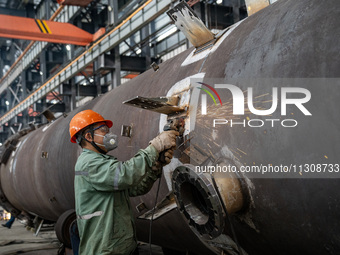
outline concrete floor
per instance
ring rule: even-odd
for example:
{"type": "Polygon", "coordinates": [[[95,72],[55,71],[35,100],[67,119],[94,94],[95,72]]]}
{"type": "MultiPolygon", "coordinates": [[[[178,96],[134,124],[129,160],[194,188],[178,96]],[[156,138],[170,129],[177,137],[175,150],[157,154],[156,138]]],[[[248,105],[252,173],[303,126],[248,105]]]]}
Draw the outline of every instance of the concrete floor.
{"type": "MultiPolygon", "coordinates": [[[[12,225],[11,229],[1,226],[6,221],[0,221],[0,254],[3,255],[24,254],[25,255],[57,255],[60,244],[56,236],[54,231],[51,229],[45,230],[43,229],[36,237],[33,232],[26,230],[25,226],[17,220],[12,225]]],[[[139,244],[139,255],[149,255],[149,244],[139,244]]],[[[157,255],[162,255],[163,253],[160,247],[152,245],[152,254],[157,255]]]]}
{"type": "MultiPolygon", "coordinates": [[[[38,236],[35,236],[33,232],[27,230],[17,219],[12,225],[11,229],[9,229],[0,225],[0,254],[4,255],[19,254],[17,253],[28,255],[26,254],[45,255],[56,255],[60,244],[53,230],[41,231],[38,236]]],[[[5,221],[1,221],[1,225],[5,223],[5,221]]]]}

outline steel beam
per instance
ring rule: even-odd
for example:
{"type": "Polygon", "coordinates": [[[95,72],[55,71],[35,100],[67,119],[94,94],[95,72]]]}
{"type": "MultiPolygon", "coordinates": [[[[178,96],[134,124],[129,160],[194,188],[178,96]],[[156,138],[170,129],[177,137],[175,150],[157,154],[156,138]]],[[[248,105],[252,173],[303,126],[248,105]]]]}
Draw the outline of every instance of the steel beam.
{"type": "MultiPolygon", "coordinates": [[[[18,89],[15,93],[11,87],[8,87],[8,88],[13,95],[15,100],[17,100],[17,102],[20,102],[19,98],[17,97],[18,91],[18,89]]],[[[13,102],[15,102],[14,100],[13,102]]]]}
{"type": "MultiPolygon", "coordinates": [[[[0,94],[4,92],[11,83],[31,64],[34,59],[38,58],[43,49],[47,46],[48,42],[31,42],[29,46],[25,50],[22,54],[11,67],[11,69],[1,78],[0,83],[0,94]]],[[[78,7],[73,7],[69,6],[64,8],[59,12],[57,16],[55,15],[51,18],[59,22],[67,22],[75,16],[76,16],[81,9],[78,7]]]]}
{"type": "Polygon", "coordinates": [[[56,43],[71,44],[85,46],[94,41],[94,35],[91,34],[69,23],[56,22],[52,21],[28,18],[11,16],[9,15],[0,15],[0,37],[13,38],[19,39],[30,40],[44,41],[56,43]]]}
{"type": "Polygon", "coordinates": [[[85,7],[93,1],[94,0],[57,0],[57,2],[61,5],[69,5],[80,6],[85,7]]]}
{"type": "Polygon", "coordinates": [[[149,30],[149,26],[146,26],[142,28],[140,32],[141,42],[141,56],[146,58],[146,62],[144,62],[147,67],[149,67],[151,64],[151,59],[150,54],[151,52],[150,47],[150,43],[149,35],[150,37],[149,30]]]}
{"type": "Polygon", "coordinates": [[[114,66],[115,66],[114,70],[111,71],[111,89],[113,89],[121,85],[121,64],[120,57],[119,46],[116,46],[115,48],[111,50],[111,54],[113,59],[114,59],[114,66]]]}
{"type": "Polygon", "coordinates": [[[69,83],[71,87],[71,96],[70,98],[71,102],[70,107],[72,112],[75,108],[76,110],[76,92],[77,94],[75,83],[75,78],[73,78],[69,80],[69,83]]]}
{"type": "Polygon", "coordinates": [[[124,40],[139,30],[145,25],[166,11],[169,7],[172,1],[170,0],[164,0],[160,1],[154,0],[152,1],[148,1],[134,12],[121,23],[95,43],[89,48],[55,75],[44,84],[36,91],[0,118],[0,125],[2,125],[32,104],[37,101],[50,91],[58,87],[62,83],[68,80],[74,76],[95,60],[99,56],[119,45],[124,40]]]}

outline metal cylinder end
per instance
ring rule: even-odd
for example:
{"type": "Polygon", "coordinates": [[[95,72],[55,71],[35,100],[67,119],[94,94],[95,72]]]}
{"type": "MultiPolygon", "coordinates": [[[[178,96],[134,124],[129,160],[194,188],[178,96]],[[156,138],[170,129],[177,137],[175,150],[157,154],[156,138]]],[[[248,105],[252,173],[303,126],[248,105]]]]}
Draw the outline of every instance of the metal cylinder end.
{"type": "Polygon", "coordinates": [[[189,225],[197,235],[206,239],[212,239],[218,237],[224,231],[225,223],[224,215],[221,202],[225,205],[229,214],[235,213],[243,208],[244,200],[242,192],[242,188],[239,180],[236,175],[228,174],[215,174],[214,176],[217,186],[222,198],[222,202],[219,198],[217,192],[212,183],[210,174],[204,173],[196,172],[194,166],[190,164],[186,164],[176,168],[173,173],[172,178],[172,186],[178,208],[187,221],[189,225]]]}
{"type": "Polygon", "coordinates": [[[187,164],[177,167],[174,171],[172,177],[172,185],[178,207],[183,216],[187,219],[189,225],[195,233],[204,238],[209,239],[215,238],[221,234],[224,228],[224,221],[221,204],[217,194],[207,175],[202,173],[195,173],[193,165],[187,164]]]}

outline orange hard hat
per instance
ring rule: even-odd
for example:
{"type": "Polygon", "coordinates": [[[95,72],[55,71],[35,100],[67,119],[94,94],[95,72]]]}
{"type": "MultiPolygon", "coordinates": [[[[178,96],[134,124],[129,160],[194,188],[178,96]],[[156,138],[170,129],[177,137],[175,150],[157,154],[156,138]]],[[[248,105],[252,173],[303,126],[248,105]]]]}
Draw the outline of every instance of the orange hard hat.
{"type": "Polygon", "coordinates": [[[108,127],[111,128],[113,124],[111,120],[106,120],[99,114],[91,110],[85,110],[76,114],[72,119],[69,126],[69,130],[72,143],[76,143],[76,135],[78,132],[92,124],[100,122],[105,122],[108,127]]]}

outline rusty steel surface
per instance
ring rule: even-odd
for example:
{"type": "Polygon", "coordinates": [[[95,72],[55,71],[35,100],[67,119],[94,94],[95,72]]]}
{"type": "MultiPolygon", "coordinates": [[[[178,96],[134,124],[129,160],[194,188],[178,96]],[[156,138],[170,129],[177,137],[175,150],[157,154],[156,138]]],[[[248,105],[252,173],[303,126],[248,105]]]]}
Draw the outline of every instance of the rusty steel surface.
{"type": "MultiPolygon", "coordinates": [[[[148,143],[161,129],[164,117],[158,113],[128,106],[121,103],[137,96],[150,98],[168,96],[170,89],[174,94],[186,86],[184,80],[191,76],[204,73],[203,80],[206,84],[215,79],[225,83],[232,81],[249,81],[237,84],[245,91],[250,81],[255,82],[258,78],[288,79],[335,79],[333,89],[324,82],[317,86],[307,85],[313,96],[307,107],[314,115],[307,120],[296,107],[288,113],[300,121],[299,127],[288,129],[219,128],[215,134],[209,126],[216,115],[231,118],[232,99],[227,90],[219,92],[224,104],[218,108],[210,101],[208,107],[209,115],[201,116],[201,103],[196,103],[197,109],[189,109],[188,119],[195,124],[192,130],[187,126],[191,145],[196,151],[196,160],[202,160],[199,165],[215,162],[236,165],[240,164],[249,165],[267,162],[271,164],[309,162],[336,162],[340,153],[339,120],[338,115],[340,91],[338,87],[340,48],[337,38],[340,34],[339,1],[281,0],[244,20],[227,35],[218,40],[210,53],[201,58],[192,54],[195,49],[190,49],[160,65],[157,72],[150,70],[100,97],[78,111],[90,108],[113,121],[112,133],[120,134],[122,124],[131,127],[131,137],[119,137],[119,148],[109,153],[124,161],[134,156],[138,149],[146,147],[148,143]]],[[[244,207],[231,217],[240,246],[250,255],[321,254],[337,254],[340,248],[339,233],[340,226],[338,209],[340,205],[340,195],[337,191],[340,184],[340,179],[257,178],[253,179],[246,175],[240,178],[245,195],[244,207]]],[[[55,220],[65,211],[74,207],[73,181],[74,177],[73,168],[80,149],[69,141],[68,124],[75,112],[57,120],[44,131],[42,127],[21,138],[21,144],[1,168],[1,187],[8,200],[17,208],[50,220],[55,220]]],[[[194,234],[185,222],[180,212],[176,208],[153,222],[153,242],[161,246],[193,251],[198,254],[207,254],[209,243],[194,234]]],[[[180,164],[191,163],[188,142],[176,151],[172,163],[165,168],[158,202],[169,193],[172,171],[180,164]]],[[[133,211],[137,217],[146,211],[138,212],[135,207],[143,202],[148,211],[153,208],[157,185],[146,195],[131,199],[133,211]]],[[[148,241],[149,220],[136,219],[139,240],[148,241]]],[[[260,82],[256,83],[256,95],[268,94],[271,88],[270,84],[260,82]]],[[[223,234],[233,238],[227,220],[223,234]]],[[[217,253],[217,244],[210,244],[210,248],[217,253]]],[[[228,246],[227,240],[219,246],[228,246]]],[[[281,118],[275,113],[272,118],[281,118]]],[[[260,105],[266,109],[269,105],[260,105]]],[[[191,97],[195,90],[191,89],[191,97]]]]}
{"type": "Polygon", "coordinates": [[[67,119],[63,117],[28,134],[20,139],[16,149],[12,154],[6,165],[2,165],[1,170],[1,187],[6,197],[14,207],[20,211],[25,211],[51,221],[56,221],[61,214],[66,211],[74,208],[74,190],[73,186],[74,174],[71,170],[75,166],[76,159],[80,152],[79,148],[74,144],[63,142],[69,138],[68,127],[70,119],[78,112],[82,110],[89,109],[97,101],[95,100],[88,105],[80,108],[68,115],[67,119]]]}

